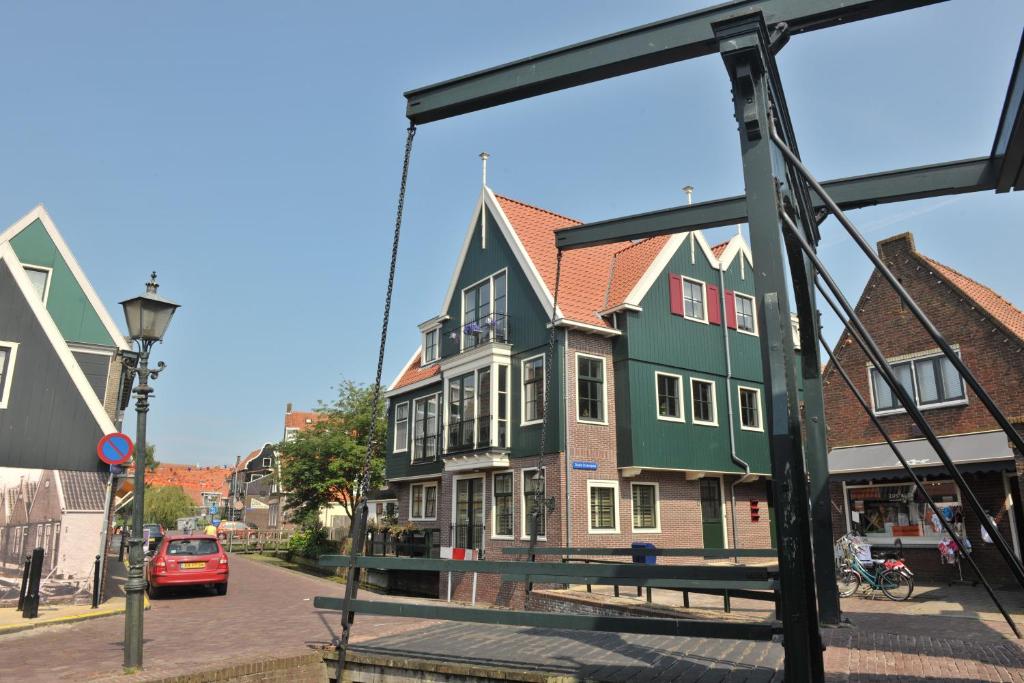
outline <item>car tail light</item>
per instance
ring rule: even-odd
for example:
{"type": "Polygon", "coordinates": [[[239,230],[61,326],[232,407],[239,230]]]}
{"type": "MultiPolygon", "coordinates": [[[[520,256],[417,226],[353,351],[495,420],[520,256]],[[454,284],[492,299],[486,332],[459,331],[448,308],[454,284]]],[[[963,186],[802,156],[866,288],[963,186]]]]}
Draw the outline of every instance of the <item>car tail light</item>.
{"type": "Polygon", "coordinates": [[[220,565],[224,565],[228,564],[228,560],[226,556],[221,556],[219,559],[219,563],[220,565]]]}

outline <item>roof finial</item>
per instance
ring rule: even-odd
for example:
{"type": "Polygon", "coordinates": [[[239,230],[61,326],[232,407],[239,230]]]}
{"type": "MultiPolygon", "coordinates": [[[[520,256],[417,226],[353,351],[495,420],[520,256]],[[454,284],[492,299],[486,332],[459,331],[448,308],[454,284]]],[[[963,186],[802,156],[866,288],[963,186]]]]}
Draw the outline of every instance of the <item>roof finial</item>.
{"type": "Polygon", "coordinates": [[[157,282],[157,273],[153,270],[149,281],[146,285],[146,289],[147,293],[155,294],[157,292],[159,285],[157,282]]]}
{"type": "Polygon", "coordinates": [[[682,188],[685,193],[686,193],[687,197],[687,201],[688,205],[692,205],[692,197],[694,189],[692,185],[688,185],[682,188]]]}
{"type": "Polygon", "coordinates": [[[485,187],[487,184],[487,161],[490,155],[486,152],[482,152],[478,155],[482,161],[482,182],[485,187]]]}

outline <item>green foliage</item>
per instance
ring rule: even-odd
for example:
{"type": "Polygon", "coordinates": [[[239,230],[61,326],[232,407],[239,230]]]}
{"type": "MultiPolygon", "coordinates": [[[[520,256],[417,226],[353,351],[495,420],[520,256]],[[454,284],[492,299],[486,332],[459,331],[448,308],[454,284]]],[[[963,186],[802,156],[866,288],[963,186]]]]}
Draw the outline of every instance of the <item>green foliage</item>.
{"type": "Polygon", "coordinates": [[[145,468],[151,472],[156,470],[160,463],[155,460],[155,444],[147,444],[145,451],[145,468]]]}
{"type": "Polygon", "coordinates": [[[180,486],[147,486],[144,493],[144,519],[146,523],[158,523],[167,528],[175,528],[177,519],[193,515],[196,507],[192,500],[180,486]]]}
{"type": "Polygon", "coordinates": [[[384,483],[384,462],[383,445],[386,432],[386,424],[382,406],[375,425],[371,428],[372,387],[344,380],[339,389],[339,397],[332,405],[320,407],[325,419],[298,433],[292,441],[283,442],[275,448],[280,454],[282,489],[288,492],[287,505],[300,519],[314,519],[321,509],[332,503],[339,503],[351,519],[359,502],[358,484],[363,471],[367,445],[371,441],[376,444],[371,461],[369,487],[373,489],[384,483]]]}
{"type": "Polygon", "coordinates": [[[294,553],[310,559],[315,559],[324,554],[329,554],[337,552],[337,546],[329,541],[327,528],[315,516],[306,521],[299,530],[294,533],[288,540],[288,549],[294,553]]]}

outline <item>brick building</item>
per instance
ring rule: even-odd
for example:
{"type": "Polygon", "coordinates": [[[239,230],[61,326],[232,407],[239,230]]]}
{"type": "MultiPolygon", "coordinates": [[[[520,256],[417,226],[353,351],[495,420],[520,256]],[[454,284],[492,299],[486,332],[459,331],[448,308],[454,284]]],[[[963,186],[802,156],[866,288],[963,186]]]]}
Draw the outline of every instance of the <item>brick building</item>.
{"type": "MultiPolygon", "coordinates": [[[[870,277],[856,307],[856,311],[978,497],[1019,556],[1022,547],[1021,454],[1015,453],[991,416],[877,270],[870,277]]],[[[915,572],[951,577],[956,568],[940,565],[937,547],[944,533],[898,462],[833,367],[825,367],[824,382],[835,534],[859,529],[875,546],[891,546],[899,538],[915,572]]],[[[1024,313],[989,288],[917,251],[910,232],[878,242],[879,255],[1008,416],[1024,416],[1024,353],[1024,313]]],[[[956,522],[972,544],[974,558],[994,582],[1010,577],[998,551],[981,537],[979,520],[967,506],[935,454],[856,343],[845,332],[836,345],[835,354],[911,465],[922,478],[947,517],[956,522]]]]}
{"type": "MultiPolygon", "coordinates": [[[[421,344],[389,387],[387,477],[400,522],[438,531],[441,545],[477,549],[497,558],[501,548],[526,543],[536,485],[553,504],[542,520],[541,545],[628,548],[632,542],[650,542],[660,547],[769,547],[772,541],[768,450],[763,425],[762,378],[750,250],[741,234],[713,248],[699,232],[591,247],[564,254],[554,329],[554,352],[549,354],[550,323],[556,275],[555,231],[579,225],[578,221],[496,194],[484,186],[476,206],[440,312],[419,325],[421,344]]],[[[506,600],[513,587],[492,577],[479,585],[482,598],[506,600]]]]}

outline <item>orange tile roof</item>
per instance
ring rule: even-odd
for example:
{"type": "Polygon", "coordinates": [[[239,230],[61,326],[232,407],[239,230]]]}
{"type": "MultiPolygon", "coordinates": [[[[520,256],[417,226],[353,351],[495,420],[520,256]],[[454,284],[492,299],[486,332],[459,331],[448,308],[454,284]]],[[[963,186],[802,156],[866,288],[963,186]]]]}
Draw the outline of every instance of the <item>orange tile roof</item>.
{"type": "Polygon", "coordinates": [[[915,252],[921,258],[953,286],[959,290],[979,308],[986,312],[1019,340],[1024,341],[1024,313],[1000,295],[988,287],[957,271],[922,254],[915,252]]]}
{"type": "Polygon", "coordinates": [[[227,481],[232,472],[232,468],[219,466],[201,467],[191,465],[168,463],[161,462],[153,471],[147,470],[145,476],[146,483],[153,486],[179,486],[198,504],[202,503],[201,492],[219,492],[222,496],[226,496],[228,492],[227,481]]]}
{"type": "Polygon", "coordinates": [[[292,428],[305,429],[312,425],[327,418],[323,413],[313,411],[293,411],[285,414],[285,428],[292,428]]]}
{"type": "Polygon", "coordinates": [[[711,247],[712,252],[716,258],[720,258],[724,252],[731,242],[731,240],[727,241],[711,247]]]}
{"type": "Polygon", "coordinates": [[[419,356],[417,355],[395,383],[391,390],[395,390],[438,375],[440,372],[440,365],[436,363],[425,367],[421,367],[419,361],[419,356]]]}
{"type": "Polygon", "coordinates": [[[605,303],[602,308],[606,310],[623,303],[629,294],[654,260],[668,242],[670,236],[666,235],[643,240],[622,248],[614,254],[610,269],[609,284],[605,303]]]}

